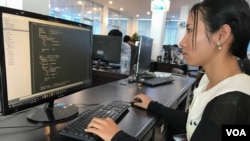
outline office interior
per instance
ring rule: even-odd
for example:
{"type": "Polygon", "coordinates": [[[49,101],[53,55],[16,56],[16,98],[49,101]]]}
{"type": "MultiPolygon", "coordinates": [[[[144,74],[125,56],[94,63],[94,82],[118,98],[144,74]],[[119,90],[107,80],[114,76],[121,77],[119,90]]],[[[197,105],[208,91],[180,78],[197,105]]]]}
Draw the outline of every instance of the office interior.
{"type": "MultiPolygon", "coordinates": [[[[198,76],[201,72],[198,67],[187,66],[181,56],[181,48],[178,47],[178,42],[185,29],[179,20],[169,22],[162,21],[162,27],[167,30],[161,34],[166,38],[164,39],[153,37],[154,33],[150,33],[152,30],[151,19],[130,18],[122,14],[122,12],[110,9],[106,6],[91,1],[83,0],[81,2],[86,2],[95,7],[100,7],[103,11],[96,14],[99,18],[89,20],[89,16],[93,18],[94,14],[87,15],[84,19],[77,17],[73,18],[63,14],[59,15],[49,7],[50,1],[45,0],[37,0],[35,5],[31,0],[14,1],[6,1],[2,0],[0,5],[32,12],[36,12],[40,9],[40,14],[66,19],[92,26],[92,35],[106,35],[109,30],[116,28],[121,30],[125,36],[125,34],[131,35],[137,32],[141,38],[145,37],[153,40],[149,50],[150,54],[142,55],[148,64],[142,66],[142,71],[146,71],[143,79],[149,77],[154,77],[154,72],[167,72],[161,75],[170,75],[174,78],[173,82],[153,87],[136,82],[137,78],[133,79],[139,74],[139,65],[136,63],[140,62],[140,56],[138,57],[134,67],[130,67],[135,71],[121,72],[119,67],[115,68],[101,69],[91,68],[92,84],[78,89],[72,93],[62,97],[56,97],[54,102],[65,103],[69,103],[77,106],[79,110],[77,114],[81,114],[101,103],[108,101],[117,101],[130,102],[135,95],[139,93],[145,93],[166,106],[181,110],[188,110],[188,105],[192,96],[192,91],[197,84],[198,76]],[[117,14],[127,20],[111,18],[107,15],[115,15],[117,14]],[[196,71],[193,76],[191,71],[196,71]],[[104,17],[110,20],[103,20],[104,17]],[[108,24],[102,21],[108,21],[108,24]],[[173,59],[177,56],[177,60],[173,59]]],[[[78,140],[68,137],[62,136],[59,132],[63,127],[76,118],[69,119],[69,120],[46,124],[45,125],[35,124],[27,120],[27,113],[31,110],[37,106],[32,106],[28,109],[17,109],[17,111],[11,111],[11,114],[6,113],[6,115],[0,117],[0,128],[1,140],[24,140],[29,141],[33,140],[44,141],[59,140],[63,141],[72,140],[78,140]]],[[[177,130],[170,126],[155,115],[144,110],[131,106],[126,113],[118,123],[122,129],[140,140],[148,141],[161,140],[165,140],[169,141],[173,140],[173,135],[182,132],[177,130]]],[[[182,8],[184,13],[188,11],[189,6],[184,5],[182,8]]],[[[181,16],[182,18],[186,17],[187,12],[181,16]]],[[[43,107],[43,102],[36,107],[43,107]]],[[[159,17],[166,16],[166,12],[159,17]]],[[[162,30],[157,28],[156,32],[162,30]]],[[[141,41],[140,46],[145,42],[141,41]]],[[[158,18],[159,15],[153,18],[158,18]]]]}
{"type": "MultiPolygon", "coordinates": [[[[177,5],[174,1],[170,1],[170,9],[176,12],[168,11],[162,15],[158,14],[158,13],[154,15],[149,6],[144,11],[146,12],[140,14],[134,13],[134,15],[129,15],[124,11],[128,10],[121,7],[117,7],[115,8],[109,4],[110,1],[95,0],[72,0],[68,1],[66,0],[62,1],[54,0],[38,0],[35,5],[32,0],[1,0],[0,5],[29,11],[43,14],[74,21],[83,23],[88,24],[93,26],[93,34],[101,34],[106,35],[110,30],[114,28],[118,29],[122,31],[123,35],[129,35],[131,36],[135,33],[145,36],[153,38],[155,40],[153,45],[152,60],[157,60],[157,56],[162,53],[162,45],[171,45],[178,44],[182,38],[185,33],[185,22],[187,18],[188,11],[190,7],[194,3],[200,0],[189,0],[184,2],[177,0],[176,3],[182,3],[177,5]],[[163,18],[163,21],[159,20],[163,18]]],[[[138,1],[140,5],[145,5],[143,1],[138,1]]],[[[127,2],[118,1],[116,2],[122,4],[127,2]]],[[[114,6],[115,1],[111,1],[114,6]]],[[[145,2],[150,4],[149,0],[145,2]]],[[[135,3],[128,1],[127,3],[135,3]]]]}

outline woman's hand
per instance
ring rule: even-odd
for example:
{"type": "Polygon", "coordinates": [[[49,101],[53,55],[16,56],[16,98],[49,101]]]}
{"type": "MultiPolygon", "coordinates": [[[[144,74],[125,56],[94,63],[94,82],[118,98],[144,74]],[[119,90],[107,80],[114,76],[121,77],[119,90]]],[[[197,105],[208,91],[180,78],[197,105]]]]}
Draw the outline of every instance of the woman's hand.
{"type": "Polygon", "coordinates": [[[106,141],[111,141],[111,140],[115,134],[119,132],[121,130],[115,122],[110,118],[93,118],[89,124],[86,130],[85,128],[85,131],[91,133],[98,135],[101,138],[106,141]]]}
{"type": "Polygon", "coordinates": [[[137,98],[141,99],[141,102],[135,102],[134,105],[140,107],[144,109],[147,109],[148,106],[151,101],[152,101],[151,98],[144,94],[140,94],[136,95],[133,99],[137,98]]]}

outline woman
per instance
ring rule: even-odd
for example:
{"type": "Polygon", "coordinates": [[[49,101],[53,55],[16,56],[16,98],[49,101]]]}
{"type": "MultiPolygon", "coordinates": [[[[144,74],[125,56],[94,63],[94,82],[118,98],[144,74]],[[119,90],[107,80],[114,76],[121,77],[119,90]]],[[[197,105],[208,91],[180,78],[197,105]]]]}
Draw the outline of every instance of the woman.
{"type": "MultiPolygon", "coordinates": [[[[146,109],[160,115],[167,122],[180,129],[186,129],[187,135],[187,139],[191,141],[214,141],[221,140],[221,131],[222,125],[233,124],[250,124],[250,90],[249,86],[250,82],[250,76],[241,70],[238,64],[238,59],[246,59],[247,55],[247,48],[250,38],[250,11],[248,3],[244,0],[205,0],[194,5],[190,11],[186,26],[186,33],[180,44],[182,48],[183,55],[188,65],[200,66],[204,69],[205,73],[200,82],[198,87],[194,91],[194,96],[191,104],[189,108],[189,113],[182,112],[173,110],[153,101],[148,96],[141,94],[134,97],[142,99],[142,103],[135,103],[136,106],[146,109]]],[[[99,135],[104,140],[120,141],[137,140],[130,136],[125,133],[110,119],[102,119],[94,118],[85,131],[99,135]]]]}

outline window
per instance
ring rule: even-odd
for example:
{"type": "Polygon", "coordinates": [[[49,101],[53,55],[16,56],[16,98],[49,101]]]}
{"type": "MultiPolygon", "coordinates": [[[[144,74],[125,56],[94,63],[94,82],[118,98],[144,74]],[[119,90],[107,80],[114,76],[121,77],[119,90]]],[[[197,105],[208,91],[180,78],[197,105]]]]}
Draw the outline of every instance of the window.
{"type": "Polygon", "coordinates": [[[150,37],[151,22],[151,19],[139,19],[138,22],[138,34],[141,35],[142,35],[150,37]]]}
{"type": "Polygon", "coordinates": [[[50,6],[51,4],[50,12],[50,16],[54,16],[55,17],[73,21],[90,25],[94,26],[93,27],[93,33],[96,34],[100,34],[102,30],[102,22],[103,6],[95,3],[91,1],[87,0],[68,0],[66,4],[64,3],[63,5],[60,1],[56,0],[50,0],[50,6]]]}
{"type": "Polygon", "coordinates": [[[171,45],[176,44],[177,40],[178,22],[179,23],[178,21],[166,21],[165,32],[165,34],[164,43],[162,43],[168,45],[169,44],[171,45]]]}
{"type": "Polygon", "coordinates": [[[121,17],[120,13],[115,11],[111,9],[108,9],[108,31],[110,31],[112,29],[119,29],[120,25],[120,15],[121,17]]]}

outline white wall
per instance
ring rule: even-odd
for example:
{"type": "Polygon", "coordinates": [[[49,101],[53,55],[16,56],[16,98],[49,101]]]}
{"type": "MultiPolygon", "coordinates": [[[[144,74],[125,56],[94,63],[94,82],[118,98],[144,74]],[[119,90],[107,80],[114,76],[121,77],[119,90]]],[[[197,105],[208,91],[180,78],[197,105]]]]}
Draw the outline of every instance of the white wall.
{"type": "Polygon", "coordinates": [[[23,6],[22,3],[23,0],[0,0],[0,5],[3,6],[4,6],[17,9],[21,9],[21,11],[23,6]]]}
{"type": "Polygon", "coordinates": [[[30,11],[36,13],[44,14],[45,15],[49,15],[49,2],[50,4],[49,0],[34,0],[36,1],[32,0],[23,0],[23,10],[30,11]]]}

